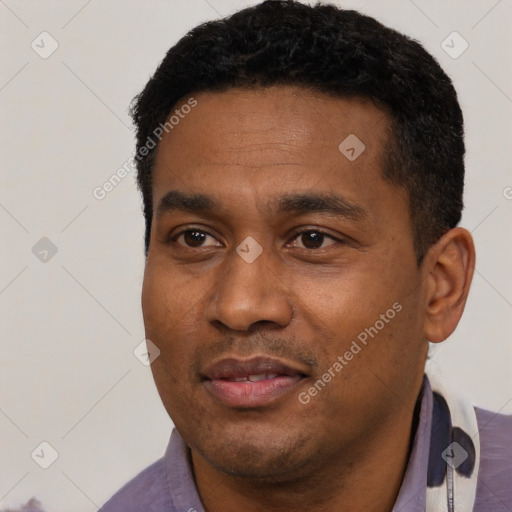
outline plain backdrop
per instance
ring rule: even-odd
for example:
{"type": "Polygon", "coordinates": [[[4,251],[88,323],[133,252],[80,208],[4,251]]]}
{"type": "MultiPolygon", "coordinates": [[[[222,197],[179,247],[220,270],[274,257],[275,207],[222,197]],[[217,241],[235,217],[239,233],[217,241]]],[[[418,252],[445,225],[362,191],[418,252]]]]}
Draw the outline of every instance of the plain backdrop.
{"type": "MultiPolygon", "coordinates": [[[[154,387],[150,371],[132,353],[145,337],[139,303],[144,264],[141,204],[132,172],[100,201],[93,194],[133,153],[134,137],[127,111],[131,99],[144,85],[170,46],[197,24],[257,2],[228,0],[0,0],[1,106],[0,154],[1,168],[0,205],[1,252],[0,271],[1,358],[0,391],[0,510],[26,502],[35,495],[50,512],[92,512],[136,473],[164,454],[172,426],[154,387]],[[40,442],[48,442],[59,456],[47,470],[37,464],[54,452],[40,442]]],[[[512,312],[512,243],[511,239],[512,187],[510,159],[512,135],[511,0],[433,0],[351,1],[336,3],[362,11],[422,42],[454,80],[465,116],[467,153],[466,207],[462,224],[473,232],[477,249],[477,269],[464,317],[454,335],[434,351],[429,370],[440,375],[479,406],[512,413],[512,312]],[[468,48],[454,59],[467,42],[468,48]]]]}

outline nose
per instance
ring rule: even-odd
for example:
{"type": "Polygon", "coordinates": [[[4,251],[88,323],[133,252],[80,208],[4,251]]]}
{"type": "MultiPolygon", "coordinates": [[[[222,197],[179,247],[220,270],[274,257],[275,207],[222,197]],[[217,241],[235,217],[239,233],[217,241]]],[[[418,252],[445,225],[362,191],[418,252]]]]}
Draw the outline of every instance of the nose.
{"type": "Polygon", "coordinates": [[[208,319],[211,323],[221,323],[232,330],[247,331],[255,324],[259,322],[269,322],[284,328],[291,320],[293,311],[288,299],[287,286],[279,276],[277,268],[273,268],[271,254],[266,250],[256,260],[249,263],[234,251],[224,262],[223,268],[219,270],[217,285],[207,306],[206,314],[208,319]]]}

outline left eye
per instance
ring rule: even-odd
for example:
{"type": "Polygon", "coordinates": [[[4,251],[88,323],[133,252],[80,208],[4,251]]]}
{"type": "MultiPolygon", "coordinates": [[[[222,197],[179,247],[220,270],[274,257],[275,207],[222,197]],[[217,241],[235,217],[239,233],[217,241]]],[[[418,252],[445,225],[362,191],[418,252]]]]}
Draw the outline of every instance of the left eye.
{"type": "Polygon", "coordinates": [[[184,243],[180,245],[184,245],[190,247],[194,247],[213,246],[220,245],[213,236],[203,231],[194,229],[192,230],[187,230],[183,231],[174,237],[173,241],[178,241],[182,239],[184,243]],[[204,243],[208,238],[212,239],[216,243],[205,245],[204,243]]]}
{"type": "Polygon", "coordinates": [[[339,241],[331,236],[325,233],[318,231],[305,231],[297,234],[294,240],[298,240],[303,244],[298,246],[299,247],[307,249],[316,249],[326,247],[334,244],[339,241]],[[323,244],[326,240],[331,242],[324,246],[323,244]]]}

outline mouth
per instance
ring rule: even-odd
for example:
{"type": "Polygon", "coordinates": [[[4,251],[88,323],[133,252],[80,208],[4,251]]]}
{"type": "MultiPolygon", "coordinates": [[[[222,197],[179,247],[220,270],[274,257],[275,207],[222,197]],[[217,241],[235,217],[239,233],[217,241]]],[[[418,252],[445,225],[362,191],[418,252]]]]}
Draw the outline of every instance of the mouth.
{"type": "Polygon", "coordinates": [[[255,357],[248,359],[225,358],[209,366],[202,377],[202,381],[209,393],[223,404],[233,408],[253,408],[266,406],[287,394],[299,384],[307,375],[302,368],[274,358],[264,357],[255,357]]]}

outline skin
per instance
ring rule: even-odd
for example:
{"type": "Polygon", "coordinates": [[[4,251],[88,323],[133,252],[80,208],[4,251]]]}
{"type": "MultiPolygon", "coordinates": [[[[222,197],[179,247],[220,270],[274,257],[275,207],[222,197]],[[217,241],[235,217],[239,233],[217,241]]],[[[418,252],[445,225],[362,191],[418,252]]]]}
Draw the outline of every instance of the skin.
{"type": "Polygon", "coordinates": [[[197,106],[159,142],[153,178],[154,215],[143,286],[142,302],[146,336],[162,351],[151,367],[161,399],[181,436],[189,447],[198,490],[206,511],[279,511],[300,510],[389,511],[393,507],[405,472],[413,428],[413,411],[422,382],[429,341],[440,342],[453,332],[461,316],[470,285],[475,256],[471,235],[461,227],[450,230],[429,250],[421,266],[417,264],[406,190],[381,178],[390,120],[368,100],[333,98],[316,92],[289,86],[195,94],[197,106]],[[246,410],[227,407],[209,394],[199,375],[209,363],[222,357],[246,357],[259,355],[275,356],[301,367],[307,376],[289,393],[267,406],[246,410]],[[362,212],[358,219],[320,211],[281,212],[267,208],[270,200],[293,193],[339,194],[362,212]],[[305,405],[298,400],[350,347],[359,334],[377,322],[397,302],[403,308],[305,405]],[[163,196],[170,191],[208,195],[220,204],[213,212],[156,211],[163,196]],[[349,161],[337,147],[350,134],[355,134],[367,147],[355,161],[349,161]],[[262,255],[249,264],[235,250],[248,235],[262,246],[262,255]],[[201,240],[180,233],[187,229],[207,233],[201,240]],[[316,230],[327,234],[313,239],[306,233],[316,230]]]}

